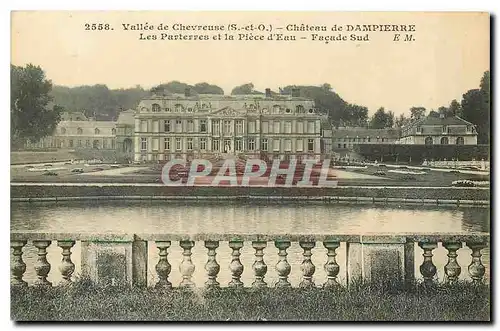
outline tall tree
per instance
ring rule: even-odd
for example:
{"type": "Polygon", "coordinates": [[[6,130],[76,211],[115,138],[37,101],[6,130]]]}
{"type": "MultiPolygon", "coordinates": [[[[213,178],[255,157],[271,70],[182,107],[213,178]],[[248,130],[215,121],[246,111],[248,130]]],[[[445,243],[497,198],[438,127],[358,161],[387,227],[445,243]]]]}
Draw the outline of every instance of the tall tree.
{"type": "Polygon", "coordinates": [[[415,106],[410,108],[410,116],[411,120],[417,120],[422,118],[425,117],[426,112],[426,108],[424,107],[419,106],[415,106]]]}
{"type": "Polygon", "coordinates": [[[224,93],[223,89],[216,85],[212,85],[205,82],[201,82],[203,83],[198,83],[194,85],[193,89],[199,94],[214,94],[223,95],[224,93]]]}
{"type": "Polygon", "coordinates": [[[400,114],[400,116],[396,118],[394,122],[395,126],[395,127],[400,128],[409,124],[410,122],[410,118],[406,117],[404,114],[400,114]]]}
{"type": "Polygon", "coordinates": [[[259,94],[265,94],[261,92],[254,90],[254,86],[253,83],[247,83],[236,87],[234,87],[231,93],[231,95],[240,95],[259,94]]]}
{"type": "Polygon", "coordinates": [[[480,81],[480,88],[467,91],[464,95],[461,103],[462,113],[462,117],[466,120],[476,125],[478,134],[478,143],[485,144],[489,144],[490,140],[490,71],[486,71],[480,81]]]}
{"type": "Polygon", "coordinates": [[[459,102],[455,99],[453,100],[452,100],[448,108],[449,109],[449,113],[454,116],[461,116],[461,106],[459,102]]]}
{"type": "Polygon", "coordinates": [[[11,140],[13,146],[18,146],[26,140],[35,142],[45,136],[52,134],[60,119],[60,114],[63,109],[59,106],[49,106],[52,99],[50,93],[52,86],[51,80],[47,80],[44,72],[40,67],[29,64],[25,67],[11,65],[11,140]]]}
{"type": "Polygon", "coordinates": [[[392,128],[394,124],[394,113],[391,111],[386,112],[384,108],[380,107],[375,113],[372,117],[370,123],[370,127],[375,129],[392,128]]]}

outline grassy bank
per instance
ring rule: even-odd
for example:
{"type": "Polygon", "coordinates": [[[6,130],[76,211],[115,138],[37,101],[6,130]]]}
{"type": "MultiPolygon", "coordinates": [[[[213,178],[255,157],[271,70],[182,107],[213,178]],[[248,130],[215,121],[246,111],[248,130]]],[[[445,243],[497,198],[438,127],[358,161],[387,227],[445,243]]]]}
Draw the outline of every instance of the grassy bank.
{"type": "Polygon", "coordinates": [[[17,321],[114,321],[121,320],[144,321],[191,321],[202,320],[225,321],[248,321],[265,320],[269,321],[306,320],[333,321],[490,321],[490,290],[488,286],[475,287],[469,284],[459,284],[455,286],[441,286],[431,290],[427,290],[421,287],[406,291],[400,290],[384,291],[362,287],[348,290],[340,289],[334,291],[317,289],[280,289],[270,288],[257,291],[245,288],[240,290],[224,289],[208,291],[198,290],[193,292],[176,289],[168,291],[159,291],[154,289],[100,288],[76,283],[70,288],[54,288],[45,290],[36,288],[11,289],[11,318],[17,321]]]}

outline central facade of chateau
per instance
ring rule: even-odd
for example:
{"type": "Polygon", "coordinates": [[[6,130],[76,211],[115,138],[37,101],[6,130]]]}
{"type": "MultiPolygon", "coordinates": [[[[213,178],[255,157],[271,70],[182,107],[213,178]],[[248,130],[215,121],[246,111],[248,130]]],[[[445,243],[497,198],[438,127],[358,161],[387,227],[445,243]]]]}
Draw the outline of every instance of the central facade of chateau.
{"type": "Polygon", "coordinates": [[[184,95],[156,96],[142,100],[139,104],[135,115],[134,154],[134,161],[158,161],[179,158],[186,159],[220,157],[227,154],[253,156],[268,155],[273,158],[285,159],[318,157],[321,152],[321,116],[317,111],[312,100],[298,97],[299,93],[295,90],[291,95],[271,95],[270,89],[266,89],[266,95],[225,96],[221,95],[190,95],[188,89],[184,95]]]}

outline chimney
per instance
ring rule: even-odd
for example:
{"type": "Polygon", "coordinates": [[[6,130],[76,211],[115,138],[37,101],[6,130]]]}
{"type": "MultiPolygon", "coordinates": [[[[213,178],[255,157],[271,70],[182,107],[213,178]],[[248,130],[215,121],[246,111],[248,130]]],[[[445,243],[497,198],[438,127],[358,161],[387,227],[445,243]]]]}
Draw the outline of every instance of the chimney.
{"type": "Polygon", "coordinates": [[[185,88],[185,97],[190,97],[191,96],[190,92],[190,88],[185,88]]]}
{"type": "Polygon", "coordinates": [[[271,93],[271,89],[270,88],[266,88],[265,91],[265,96],[266,98],[270,98],[272,97],[271,93]]]}
{"type": "Polygon", "coordinates": [[[296,88],[292,88],[291,92],[291,96],[294,97],[300,97],[300,89],[296,88]]]}

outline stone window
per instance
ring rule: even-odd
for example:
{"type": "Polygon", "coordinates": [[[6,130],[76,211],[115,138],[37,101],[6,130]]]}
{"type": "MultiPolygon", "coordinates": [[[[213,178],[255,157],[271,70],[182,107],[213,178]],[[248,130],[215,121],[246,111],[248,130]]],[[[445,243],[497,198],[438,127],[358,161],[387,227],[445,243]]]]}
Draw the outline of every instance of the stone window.
{"type": "Polygon", "coordinates": [[[143,137],[142,139],[141,137],[141,151],[147,151],[147,138],[143,137]]]}
{"type": "Polygon", "coordinates": [[[152,112],[160,112],[161,110],[161,108],[159,104],[153,104],[152,107],[152,112]]]}
{"type": "Polygon", "coordinates": [[[77,134],[83,134],[83,132],[82,128],[77,128],[77,134]]]}
{"type": "Polygon", "coordinates": [[[308,152],[313,152],[314,150],[314,139],[308,139],[308,152]]]}

